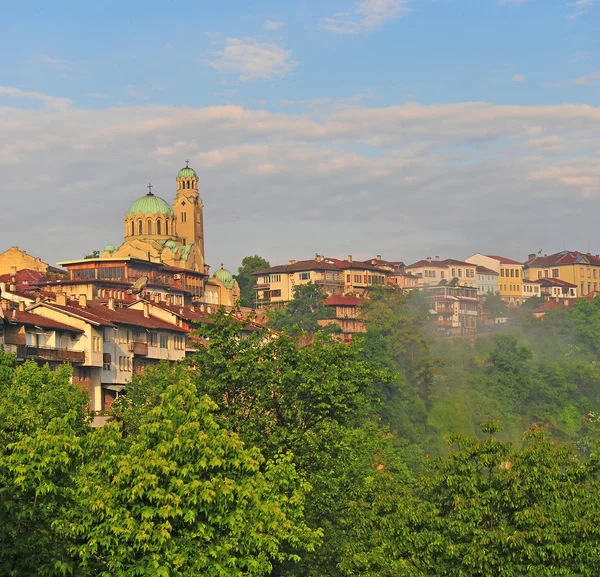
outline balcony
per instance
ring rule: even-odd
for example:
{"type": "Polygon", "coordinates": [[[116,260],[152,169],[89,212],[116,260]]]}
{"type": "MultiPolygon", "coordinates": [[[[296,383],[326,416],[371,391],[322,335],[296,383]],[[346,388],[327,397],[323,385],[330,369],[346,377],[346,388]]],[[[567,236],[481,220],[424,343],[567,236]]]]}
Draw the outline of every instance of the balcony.
{"type": "Polygon", "coordinates": [[[145,341],[134,341],[130,343],[130,351],[135,355],[144,356],[148,356],[148,343],[145,341]]]}
{"type": "Polygon", "coordinates": [[[343,279],[316,279],[315,278],[314,283],[320,285],[329,285],[344,286],[344,282],[343,279]]]}
{"type": "Polygon", "coordinates": [[[264,283],[258,284],[257,282],[254,287],[255,290],[269,290],[270,288],[270,284],[268,283],[264,283]]]}
{"type": "Polygon", "coordinates": [[[37,347],[24,345],[26,346],[19,346],[18,349],[17,354],[19,358],[49,361],[53,361],[75,363],[81,363],[85,362],[85,351],[77,351],[47,347],[37,347]]]}

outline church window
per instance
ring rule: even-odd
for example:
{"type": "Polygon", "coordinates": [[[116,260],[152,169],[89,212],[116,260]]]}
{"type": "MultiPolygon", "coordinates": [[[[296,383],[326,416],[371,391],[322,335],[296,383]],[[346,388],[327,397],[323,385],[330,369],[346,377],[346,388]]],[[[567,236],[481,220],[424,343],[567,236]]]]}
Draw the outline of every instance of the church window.
{"type": "Polygon", "coordinates": [[[163,234],[162,233],[162,223],[160,219],[159,218],[156,222],[156,233],[159,235],[163,234]]]}
{"type": "Polygon", "coordinates": [[[135,233],[135,228],[133,220],[131,223],[131,235],[133,236],[135,233]]]}
{"type": "Polygon", "coordinates": [[[153,221],[149,220],[147,222],[147,234],[152,235],[152,222],[153,221]]]}
{"type": "Polygon", "coordinates": [[[169,235],[169,222],[167,219],[165,222],[165,235],[169,235]]]}
{"type": "Polygon", "coordinates": [[[187,189],[191,188],[190,187],[190,181],[187,181],[187,189]]]}
{"type": "Polygon", "coordinates": [[[184,223],[186,222],[186,214],[187,213],[183,212],[181,214],[181,222],[184,223]]]}
{"type": "Polygon", "coordinates": [[[141,220],[139,221],[138,222],[138,234],[140,234],[140,236],[143,232],[143,225],[141,220]]]}

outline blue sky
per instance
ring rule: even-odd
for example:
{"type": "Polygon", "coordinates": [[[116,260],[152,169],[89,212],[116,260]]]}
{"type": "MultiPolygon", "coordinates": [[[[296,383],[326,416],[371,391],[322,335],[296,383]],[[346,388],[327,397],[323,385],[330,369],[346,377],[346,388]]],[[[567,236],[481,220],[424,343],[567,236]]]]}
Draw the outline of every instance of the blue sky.
{"type": "Polygon", "coordinates": [[[600,236],[589,210],[599,190],[600,0],[335,0],[186,2],[157,0],[142,2],[4,2],[0,22],[0,130],[0,171],[4,174],[3,197],[19,191],[26,165],[40,167],[26,188],[40,210],[39,225],[28,230],[14,224],[25,209],[15,198],[0,220],[0,246],[19,244],[51,261],[80,256],[74,252],[119,242],[121,215],[150,178],[171,199],[174,175],[188,156],[205,184],[208,232],[220,241],[207,244],[209,261],[235,267],[247,252],[261,252],[275,261],[306,257],[312,253],[369,255],[386,251],[388,258],[412,260],[433,252],[460,258],[483,249],[520,258],[541,244],[551,250],[563,249],[565,235],[572,248],[600,250],[600,236]],[[505,226],[492,216],[506,214],[516,229],[507,240],[505,226]],[[566,214],[583,219],[580,227],[564,230],[566,214]],[[456,213],[438,210],[451,199],[456,213]],[[105,199],[107,206],[98,212],[97,198],[105,199]],[[242,240],[250,234],[255,238],[255,247],[242,240]],[[78,229],[80,219],[96,221],[78,229]],[[229,230],[223,242],[220,224],[229,230]]]}

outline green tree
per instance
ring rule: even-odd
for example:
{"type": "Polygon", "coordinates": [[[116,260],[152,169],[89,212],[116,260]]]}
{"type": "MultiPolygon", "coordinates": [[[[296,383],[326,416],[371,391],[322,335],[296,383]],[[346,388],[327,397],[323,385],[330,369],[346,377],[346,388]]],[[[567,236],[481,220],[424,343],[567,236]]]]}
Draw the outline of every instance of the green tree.
{"type": "Polygon", "coordinates": [[[84,256],[84,259],[92,259],[99,258],[101,253],[99,250],[93,250],[92,252],[84,256]]]}
{"type": "Polygon", "coordinates": [[[509,310],[505,302],[498,293],[494,294],[487,295],[483,303],[483,311],[488,314],[492,317],[504,317],[508,315],[509,310]]]}
{"type": "Polygon", "coordinates": [[[276,330],[291,334],[298,330],[310,333],[322,332],[331,333],[339,332],[339,327],[335,325],[320,326],[319,321],[333,318],[335,312],[326,306],[327,295],[320,286],[312,283],[297,285],[294,289],[293,299],[287,303],[285,307],[274,309],[268,312],[269,326],[276,330]]]}
{"type": "Polygon", "coordinates": [[[242,261],[241,265],[238,269],[238,273],[235,277],[240,288],[240,305],[253,308],[255,305],[255,300],[256,296],[254,288],[256,281],[256,277],[251,273],[270,268],[270,263],[259,255],[245,256],[242,261]]]}
{"type": "Polygon", "coordinates": [[[448,440],[458,447],[448,458],[433,460],[430,471],[418,484],[417,490],[408,497],[396,494],[385,495],[367,507],[356,507],[356,544],[343,562],[346,575],[373,577],[412,576],[487,577],[491,575],[506,577],[593,577],[600,571],[600,533],[596,520],[600,510],[598,491],[600,462],[596,454],[584,461],[571,448],[551,442],[543,429],[532,429],[525,434],[525,446],[519,449],[495,439],[496,425],[490,424],[485,427],[490,436],[484,440],[453,436],[448,440]]]}

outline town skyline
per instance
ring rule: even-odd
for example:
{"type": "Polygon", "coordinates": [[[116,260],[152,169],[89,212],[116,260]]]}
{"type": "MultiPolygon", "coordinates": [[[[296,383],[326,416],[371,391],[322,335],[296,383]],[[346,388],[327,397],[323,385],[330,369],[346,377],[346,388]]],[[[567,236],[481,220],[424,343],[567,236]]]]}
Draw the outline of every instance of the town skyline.
{"type": "Polygon", "coordinates": [[[409,263],[428,256],[463,259],[476,252],[502,254],[521,261],[533,252],[554,253],[564,249],[600,253],[600,232],[596,217],[600,187],[600,44],[600,3],[590,0],[493,0],[485,1],[333,0],[325,4],[308,0],[284,4],[261,0],[249,7],[238,1],[201,7],[185,0],[170,3],[81,5],[68,1],[7,6],[5,23],[0,23],[0,170],[1,174],[0,249],[16,245],[50,263],[72,259],[122,241],[121,215],[152,181],[154,193],[170,202],[176,193],[175,176],[187,158],[197,171],[206,220],[206,259],[213,272],[221,262],[234,273],[245,255],[257,253],[274,264],[319,255],[365,259],[377,256],[409,263]]]}

